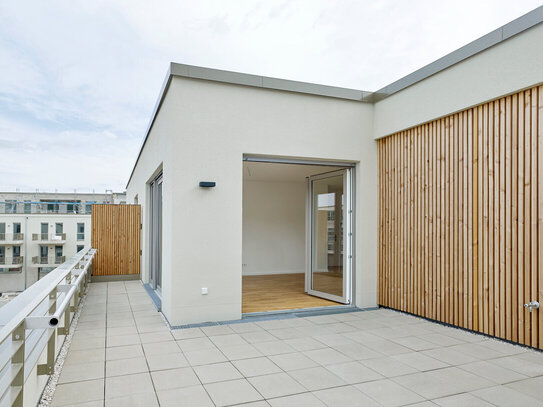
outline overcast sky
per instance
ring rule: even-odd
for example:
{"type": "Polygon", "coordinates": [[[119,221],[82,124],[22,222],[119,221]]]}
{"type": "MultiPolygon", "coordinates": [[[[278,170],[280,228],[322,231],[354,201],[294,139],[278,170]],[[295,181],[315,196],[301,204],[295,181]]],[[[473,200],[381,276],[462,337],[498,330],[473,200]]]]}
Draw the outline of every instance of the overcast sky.
{"type": "Polygon", "coordinates": [[[124,190],[170,61],[269,76],[374,91],[543,4],[543,0],[445,1],[427,0],[365,1],[309,0],[270,1],[221,0],[157,1],[141,0],[44,1],[0,0],[0,191],[86,191],[124,190]]]}

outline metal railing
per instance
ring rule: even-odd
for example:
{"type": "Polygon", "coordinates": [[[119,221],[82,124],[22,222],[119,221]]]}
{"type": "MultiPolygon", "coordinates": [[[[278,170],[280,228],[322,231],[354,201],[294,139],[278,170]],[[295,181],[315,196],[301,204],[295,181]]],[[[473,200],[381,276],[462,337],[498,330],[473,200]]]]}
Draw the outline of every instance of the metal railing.
{"type": "Polygon", "coordinates": [[[92,204],[109,204],[109,202],[103,202],[87,201],[82,203],[78,202],[53,201],[45,202],[36,202],[24,201],[8,202],[0,201],[0,214],[91,214],[92,208],[92,204]]]}
{"type": "Polygon", "coordinates": [[[66,260],[65,256],[35,256],[33,257],[32,258],[32,264],[49,265],[54,264],[58,265],[64,263],[66,260]]]}
{"type": "Polygon", "coordinates": [[[31,375],[50,375],[54,373],[55,362],[60,345],[60,340],[57,344],[57,336],[68,334],[73,314],[77,312],[79,304],[89,282],[92,271],[92,260],[95,254],[95,248],[80,252],[39,280],[0,309],[0,406],[23,406],[23,397],[29,398],[25,404],[35,405],[45,385],[45,381],[34,378],[29,381],[28,391],[25,393],[25,386],[31,375]]]}
{"type": "Polygon", "coordinates": [[[66,240],[66,233],[33,233],[32,236],[32,240],[35,241],[42,241],[61,242],[66,240]]]}
{"type": "Polygon", "coordinates": [[[0,265],[22,265],[24,262],[24,256],[18,256],[8,257],[0,256],[0,265]]]}
{"type": "Polygon", "coordinates": [[[24,239],[24,234],[22,233],[0,233],[0,242],[5,243],[3,242],[18,241],[23,241],[24,239]]]}

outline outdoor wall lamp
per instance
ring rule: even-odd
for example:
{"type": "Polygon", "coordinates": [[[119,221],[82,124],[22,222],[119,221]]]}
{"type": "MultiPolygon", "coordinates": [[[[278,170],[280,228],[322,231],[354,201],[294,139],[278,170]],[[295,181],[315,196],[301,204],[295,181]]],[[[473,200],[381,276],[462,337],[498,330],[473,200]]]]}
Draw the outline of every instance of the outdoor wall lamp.
{"type": "Polygon", "coordinates": [[[216,186],[216,182],[206,181],[200,181],[199,184],[200,187],[205,188],[211,188],[216,186]]]}

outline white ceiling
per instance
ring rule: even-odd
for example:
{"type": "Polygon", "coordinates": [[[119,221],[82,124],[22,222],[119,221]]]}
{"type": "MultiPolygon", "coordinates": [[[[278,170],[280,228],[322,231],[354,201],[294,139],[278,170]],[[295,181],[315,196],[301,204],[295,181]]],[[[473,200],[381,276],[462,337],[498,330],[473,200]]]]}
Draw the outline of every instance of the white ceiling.
{"type": "Polygon", "coordinates": [[[304,182],[306,177],[313,175],[330,172],[344,168],[345,167],[340,167],[312,165],[286,164],[270,163],[243,162],[243,180],[248,181],[288,182],[304,182]]]}

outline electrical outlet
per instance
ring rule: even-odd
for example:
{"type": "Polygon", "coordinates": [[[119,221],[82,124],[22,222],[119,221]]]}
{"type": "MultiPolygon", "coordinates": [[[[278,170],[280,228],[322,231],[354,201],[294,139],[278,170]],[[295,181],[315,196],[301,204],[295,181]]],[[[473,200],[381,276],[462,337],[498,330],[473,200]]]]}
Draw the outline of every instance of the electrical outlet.
{"type": "Polygon", "coordinates": [[[202,287],[201,290],[201,294],[203,295],[207,295],[208,293],[208,288],[206,287],[202,287]]]}

